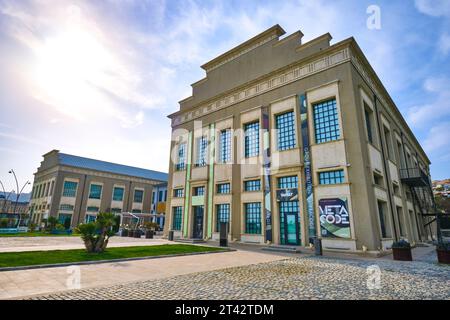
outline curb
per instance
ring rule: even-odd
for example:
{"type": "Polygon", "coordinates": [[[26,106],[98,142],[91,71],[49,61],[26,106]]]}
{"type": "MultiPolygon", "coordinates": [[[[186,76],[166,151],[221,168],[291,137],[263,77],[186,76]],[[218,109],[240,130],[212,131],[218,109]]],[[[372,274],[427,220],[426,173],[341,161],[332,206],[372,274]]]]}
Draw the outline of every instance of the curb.
{"type": "Polygon", "coordinates": [[[207,251],[187,253],[181,253],[164,255],[152,256],[136,257],[116,259],[107,260],[87,261],[73,262],[53,264],[46,264],[26,266],[8,267],[4,267],[0,268],[0,272],[11,271],[15,271],[36,269],[49,268],[64,267],[76,265],[88,265],[109,263],[124,262],[129,261],[146,260],[162,258],[166,258],[175,257],[196,255],[207,254],[221,253],[237,251],[236,249],[228,248],[221,251],[207,251]]]}

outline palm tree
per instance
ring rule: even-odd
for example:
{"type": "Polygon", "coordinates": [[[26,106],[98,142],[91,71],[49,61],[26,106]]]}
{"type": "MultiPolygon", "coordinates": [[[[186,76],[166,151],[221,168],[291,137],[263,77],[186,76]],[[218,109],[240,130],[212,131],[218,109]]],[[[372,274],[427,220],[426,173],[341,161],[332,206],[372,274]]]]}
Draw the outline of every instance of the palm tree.
{"type": "Polygon", "coordinates": [[[113,227],[115,226],[116,222],[115,215],[112,213],[98,213],[96,222],[85,223],[87,224],[81,224],[76,228],[76,232],[80,233],[83,241],[85,245],[87,252],[92,253],[99,253],[103,252],[106,248],[110,237],[114,235],[113,227]]]}

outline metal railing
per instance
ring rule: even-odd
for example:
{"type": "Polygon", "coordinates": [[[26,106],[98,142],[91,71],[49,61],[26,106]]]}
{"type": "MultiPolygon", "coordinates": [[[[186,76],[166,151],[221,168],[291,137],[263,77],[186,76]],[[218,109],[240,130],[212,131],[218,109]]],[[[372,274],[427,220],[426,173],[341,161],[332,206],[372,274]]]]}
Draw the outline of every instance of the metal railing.
{"type": "Polygon", "coordinates": [[[421,169],[417,167],[418,168],[404,168],[400,169],[400,178],[403,179],[421,179],[426,182],[428,183],[429,181],[428,175],[421,169]]]}

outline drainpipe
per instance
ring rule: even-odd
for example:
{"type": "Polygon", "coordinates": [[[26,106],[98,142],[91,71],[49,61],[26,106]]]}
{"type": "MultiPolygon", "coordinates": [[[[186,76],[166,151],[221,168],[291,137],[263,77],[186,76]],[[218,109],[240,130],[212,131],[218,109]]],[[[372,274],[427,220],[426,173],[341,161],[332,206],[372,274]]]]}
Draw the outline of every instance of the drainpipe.
{"type": "Polygon", "coordinates": [[[376,116],[378,127],[380,143],[382,153],[383,161],[383,165],[386,177],[386,181],[387,189],[388,196],[391,210],[392,221],[394,229],[394,237],[395,241],[398,241],[396,224],[395,221],[394,210],[393,206],[391,190],[390,175],[388,172],[388,170],[386,162],[387,161],[386,156],[384,150],[384,146],[380,128],[380,123],[377,104],[377,97],[375,93],[374,95],[374,104],[376,116]]]}
{"type": "Polygon", "coordinates": [[[129,210],[131,213],[131,210],[129,206],[130,200],[131,191],[132,181],[130,181],[129,184],[129,191],[127,197],[126,211],[128,212],[129,210]]]}
{"type": "Polygon", "coordinates": [[[87,175],[84,175],[83,187],[82,190],[81,195],[81,199],[80,206],[77,219],[77,226],[78,226],[80,222],[80,218],[83,206],[84,196],[85,189],[87,177],[87,175]]]}

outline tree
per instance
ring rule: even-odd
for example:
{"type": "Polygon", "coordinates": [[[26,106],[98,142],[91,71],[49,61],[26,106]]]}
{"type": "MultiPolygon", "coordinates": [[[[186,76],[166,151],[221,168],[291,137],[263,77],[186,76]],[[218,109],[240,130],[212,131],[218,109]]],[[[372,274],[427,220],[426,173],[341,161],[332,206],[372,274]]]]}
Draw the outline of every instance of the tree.
{"type": "Polygon", "coordinates": [[[435,198],[436,205],[438,209],[438,210],[443,211],[446,213],[450,213],[450,198],[441,196],[440,195],[436,195],[435,198]]]}
{"type": "Polygon", "coordinates": [[[114,231],[113,228],[116,224],[115,215],[112,213],[98,213],[96,221],[84,224],[80,224],[76,229],[76,232],[81,234],[81,237],[85,245],[87,252],[92,253],[102,253],[106,248],[110,237],[114,235],[114,231]]]}
{"type": "Polygon", "coordinates": [[[50,216],[49,218],[48,216],[47,223],[48,225],[50,230],[52,230],[56,228],[56,226],[58,223],[59,222],[57,218],[52,216],[50,216]]]}

